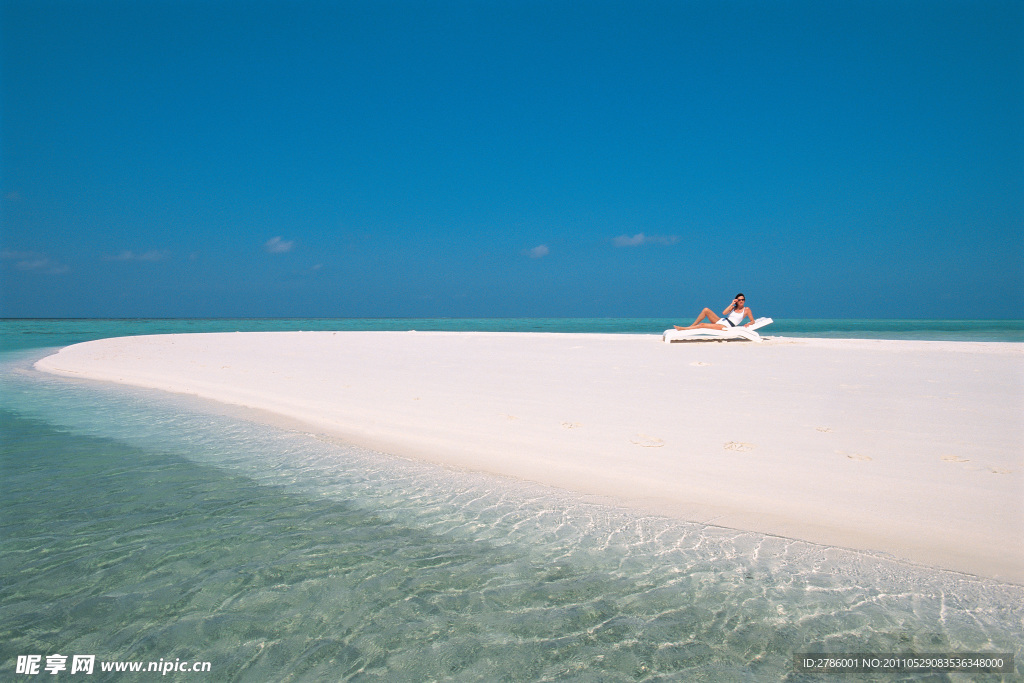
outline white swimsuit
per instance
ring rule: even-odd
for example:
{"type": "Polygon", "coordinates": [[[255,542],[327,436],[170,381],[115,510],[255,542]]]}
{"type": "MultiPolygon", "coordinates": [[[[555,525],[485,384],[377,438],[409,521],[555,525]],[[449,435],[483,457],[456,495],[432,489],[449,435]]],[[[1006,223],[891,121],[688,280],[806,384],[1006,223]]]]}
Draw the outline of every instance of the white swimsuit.
{"type": "Polygon", "coordinates": [[[719,321],[728,326],[736,327],[740,325],[745,316],[745,308],[741,308],[735,310],[728,315],[721,317],[719,321]]]}

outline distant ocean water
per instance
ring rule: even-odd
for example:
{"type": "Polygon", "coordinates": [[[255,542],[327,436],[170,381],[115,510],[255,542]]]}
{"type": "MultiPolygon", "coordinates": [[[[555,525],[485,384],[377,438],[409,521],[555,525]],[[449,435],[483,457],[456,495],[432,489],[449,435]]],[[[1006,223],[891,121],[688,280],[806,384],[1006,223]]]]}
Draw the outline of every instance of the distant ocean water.
{"type": "MultiPolygon", "coordinates": [[[[43,375],[31,363],[60,346],[101,337],[194,331],[387,329],[661,333],[668,320],[316,320],[5,320],[0,329],[0,680],[16,679],[18,657],[39,655],[42,673],[50,655],[95,655],[94,680],[149,680],[100,670],[100,661],[211,662],[210,680],[492,681],[820,680],[794,670],[793,655],[799,652],[862,653],[1010,652],[1016,656],[1016,677],[1024,676],[1024,588],[896,561],[890,557],[675,521],[585,503],[552,489],[421,464],[239,419],[227,410],[187,397],[43,375]]],[[[766,331],[785,336],[811,336],[1024,341],[1024,323],[967,322],[779,321],[766,331]]],[[[856,680],[894,680],[890,674],[856,680]]]]}
{"type": "MultiPolygon", "coordinates": [[[[99,338],[131,335],[206,332],[319,330],[343,331],[372,330],[407,330],[584,333],[659,334],[673,325],[688,321],[666,318],[230,318],[226,319],[0,319],[0,350],[66,345],[99,338]]],[[[871,320],[839,319],[779,319],[760,331],[763,336],[1010,342],[1024,342],[1024,320],[871,320]]]]}

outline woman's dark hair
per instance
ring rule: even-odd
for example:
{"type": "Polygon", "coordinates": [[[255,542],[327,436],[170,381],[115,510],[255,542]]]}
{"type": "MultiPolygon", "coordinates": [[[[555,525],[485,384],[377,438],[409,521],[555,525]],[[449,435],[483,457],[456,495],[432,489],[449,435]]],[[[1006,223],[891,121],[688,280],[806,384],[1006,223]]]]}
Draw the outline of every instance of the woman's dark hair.
{"type": "Polygon", "coordinates": [[[745,300],[745,296],[742,292],[740,293],[739,293],[733,298],[737,299],[741,297],[744,297],[745,300]]]}

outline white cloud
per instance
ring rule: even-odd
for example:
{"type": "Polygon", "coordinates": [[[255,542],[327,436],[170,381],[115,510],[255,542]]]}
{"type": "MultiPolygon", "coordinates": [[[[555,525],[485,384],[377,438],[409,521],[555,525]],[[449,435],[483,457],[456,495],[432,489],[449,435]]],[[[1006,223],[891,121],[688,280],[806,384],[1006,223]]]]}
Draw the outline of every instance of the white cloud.
{"type": "Polygon", "coordinates": [[[614,238],[613,243],[616,247],[636,246],[643,244],[645,240],[645,234],[640,233],[631,237],[623,235],[614,238]]]}
{"type": "Polygon", "coordinates": [[[6,249],[0,251],[0,259],[14,262],[14,267],[19,270],[29,272],[36,272],[46,274],[60,274],[68,271],[69,267],[46,256],[35,252],[19,252],[6,249]]]}
{"type": "Polygon", "coordinates": [[[674,244],[679,241],[678,236],[645,235],[643,232],[632,236],[624,235],[619,236],[613,239],[613,245],[617,247],[625,247],[638,246],[646,244],[652,244],[669,245],[674,244]]]}
{"type": "Polygon", "coordinates": [[[152,262],[164,260],[170,256],[170,252],[166,250],[152,250],[142,253],[136,253],[130,250],[125,250],[119,254],[112,256],[107,256],[103,259],[110,261],[141,261],[152,262]]]}
{"type": "Polygon", "coordinates": [[[548,255],[550,251],[547,245],[542,244],[533,248],[529,250],[529,256],[534,259],[541,258],[548,255]]]}
{"type": "Polygon", "coordinates": [[[269,253],[286,253],[292,250],[295,241],[289,240],[284,240],[279,236],[272,238],[265,243],[264,246],[265,251],[269,253]]]}

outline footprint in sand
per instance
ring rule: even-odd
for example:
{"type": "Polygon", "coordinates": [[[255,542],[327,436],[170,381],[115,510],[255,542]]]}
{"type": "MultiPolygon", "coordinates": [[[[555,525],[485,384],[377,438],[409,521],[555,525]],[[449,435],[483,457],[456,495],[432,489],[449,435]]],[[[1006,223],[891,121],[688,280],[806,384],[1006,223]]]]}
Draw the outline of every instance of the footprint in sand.
{"type": "Polygon", "coordinates": [[[565,429],[573,429],[578,428],[583,426],[580,423],[570,422],[561,422],[561,426],[565,429]]]}
{"type": "Polygon", "coordinates": [[[829,427],[817,427],[816,430],[823,433],[831,433],[833,430],[829,427]]]}
{"type": "Polygon", "coordinates": [[[755,446],[752,444],[741,442],[728,442],[723,445],[724,449],[739,452],[746,452],[751,451],[755,446]]]}
{"type": "Polygon", "coordinates": [[[1012,474],[1014,470],[1005,469],[1001,468],[989,467],[989,472],[996,474],[1012,474]]]}
{"type": "Polygon", "coordinates": [[[506,418],[507,420],[512,421],[520,419],[517,416],[508,414],[501,414],[501,416],[506,418]]]}
{"type": "Polygon", "coordinates": [[[947,455],[942,457],[943,462],[960,463],[964,463],[969,462],[969,459],[965,459],[958,456],[951,455],[947,455]]]}
{"type": "Polygon", "coordinates": [[[652,437],[641,433],[636,435],[630,439],[630,442],[636,445],[647,448],[656,448],[664,446],[664,441],[658,438],[652,437]]]}
{"type": "Polygon", "coordinates": [[[702,367],[710,366],[712,364],[705,362],[697,361],[689,363],[691,366],[702,367]]]}
{"type": "Polygon", "coordinates": [[[836,450],[835,453],[839,455],[845,455],[849,459],[857,461],[861,461],[865,462],[872,461],[871,457],[857,453],[849,453],[845,451],[840,450],[836,450]]]}

